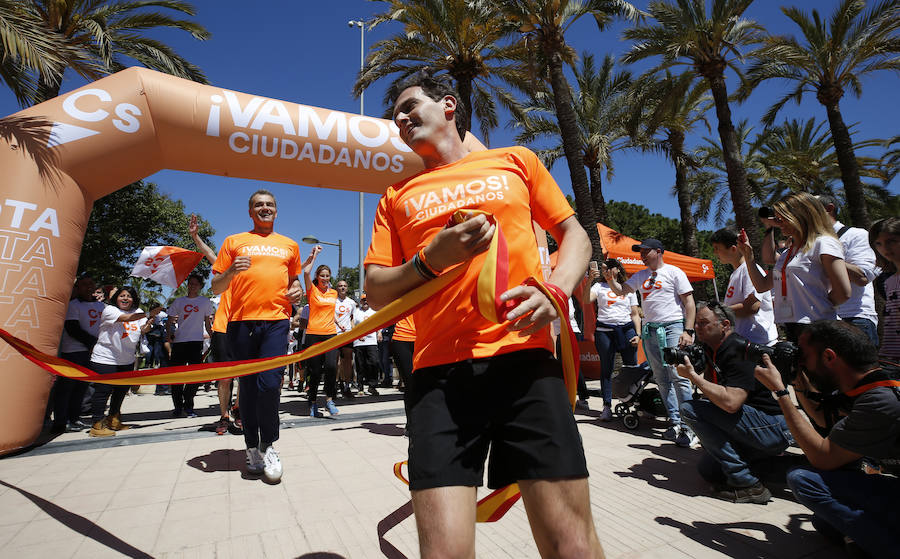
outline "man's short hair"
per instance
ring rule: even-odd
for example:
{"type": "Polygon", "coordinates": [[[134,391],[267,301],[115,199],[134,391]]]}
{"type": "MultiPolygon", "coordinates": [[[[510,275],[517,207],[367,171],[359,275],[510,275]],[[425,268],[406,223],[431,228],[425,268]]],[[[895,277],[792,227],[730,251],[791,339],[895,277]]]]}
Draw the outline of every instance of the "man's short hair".
{"type": "Polygon", "coordinates": [[[858,371],[866,370],[878,364],[878,350],[865,333],[860,329],[849,322],[837,320],[817,320],[804,329],[803,333],[808,335],[808,344],[814,346],[819,353],[830,348],[849,366],[858,371]]]}
{"type": "Polygon", "coordinates": [[[436,75],[428,70],[420,70],[400,80],[389,89],[388,95],[393,107],[396,103],[397,99],[403,91],[409,88],[418,86],[430,98],[435,101],[439,101],[448,95],[453,96],[457,103],[454,115],[455,125],[461,139],[465,138],[466,131],[465,124],[467,108],[453,84],[450,76],[446,74],[436,75]]]}
{"type": "Polygon", "coordinates": [[[190,279],[194,278],[200,283],[201,287],[205,282],[205,281],[202,275],[198,273],[194,272],[195,273],[191,273],[188,277],[188,281],[190,281],[190,279]]]}
{"type": "Polygon", "coordinates": [[[699,301],[696,307],[697,311],[707,308],[717,317],[719,321],[728,320],[733,330],[736,320],[735,314],[731,308],[716,301],[699,301]]]}
{"type": "Polygon", "coordinates": [[[838,201],[836,198],[830,195],[822,195],[816,195],[816,197],[819,201],[826,209],[826,212],[829,204],[833,206],[835,215],[840,208],[838,201]]]}
{"type": "Polygon", "coordinates": [[[738,235],[732,228],[723,228],[716,231],[710,236],[709,241],[711,243],[715,243],[720,244],[727,248],[737,245],[738,239],[738,235]]]}
{"type": "Polygon", "coordinates": [[[271,197],[275,203],[276,208],[277,206],[277,202],[274,195],[269,191],[265,189],[259,189],[253,193],[250,197],[248,201],[248,207],[252,210],[254,198],[261,195],[266,195],[271,197]]]}

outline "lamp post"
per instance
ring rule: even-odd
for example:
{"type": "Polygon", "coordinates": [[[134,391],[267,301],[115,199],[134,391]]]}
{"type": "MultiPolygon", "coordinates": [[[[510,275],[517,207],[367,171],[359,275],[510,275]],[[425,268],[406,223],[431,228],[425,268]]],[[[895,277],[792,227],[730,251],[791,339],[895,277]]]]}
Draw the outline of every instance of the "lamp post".
{"type": "Polygon", "coordinates": [[[306,236],[302,238],[303,243],[314,244],[312,245],[319,244],[324,245],[337,246],[339,251],[338,262],[338,269],[335,277],[339,276],[342,265],[342,240],[339,239],[337,243],[328,242],[322,241],[313,236],[306,236]]]}
{"type": "MultiPolygon", "coordinates": [[[[359,214],[358,243],[359,247],[358,262],[359,295],[361,295],[364,289],[364,280],[365,274],[363,265],[364,257],[364,194],[359,191],[358,196],[359,214]]],[[[364,42],[365,22],[362,20],[350,20],[347,24],[351,27],[358,27],[360,30],[360,71],[364,70],[364,42]]],[[[364,115],[364,92],[360,92],[360,115],[364,115]]]]}

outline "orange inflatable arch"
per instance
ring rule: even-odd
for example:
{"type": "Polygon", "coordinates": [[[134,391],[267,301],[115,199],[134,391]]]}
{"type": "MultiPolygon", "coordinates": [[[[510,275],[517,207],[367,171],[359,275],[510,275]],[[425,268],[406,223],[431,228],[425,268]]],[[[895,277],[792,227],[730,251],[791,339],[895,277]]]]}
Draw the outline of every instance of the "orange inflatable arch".
{"type": "MultiPolygon", "coordinates": [[[[396,126],[391,121],[291,103],[203,85],[145,69],[131,68],[0,120],[0,315],[0,327],[50,353],[56,353],[86,227],[94,200],[165,168],[234,177],[376,193],[383,193],[387,186],[424,168],[420,159],[400,140],[396,126]]],[[[31,444],[39,434],[53,376],[25,360],[4,343],[0,348],[0,455],[31,444]]]]}

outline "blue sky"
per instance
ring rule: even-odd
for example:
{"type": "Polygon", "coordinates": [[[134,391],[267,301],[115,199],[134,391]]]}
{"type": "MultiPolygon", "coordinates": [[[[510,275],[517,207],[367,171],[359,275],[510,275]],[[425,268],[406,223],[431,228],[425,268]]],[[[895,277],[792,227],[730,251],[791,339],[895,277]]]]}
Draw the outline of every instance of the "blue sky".
{"type": "MultiPolygon", "coordinates": [[[[193,1],[198,13],[195,19],[207,27],[213,37],[201,43],[184,33],[164,32],[154,34],[203,69],[212,85],[276,99],[358,113],[360,103],[350,92],[359,67],[360,31],[347,25],[349,19],[369,19],[387,5],[381,1],[341,0],[330,2],[277,2],[270,0],[249,2],[193,1]]],[[[358,194],[302,186],[304,177],[297,177],[296,186],[165,170],[148,177],[163,190],[209,220],[217,231],[213,239],[218,247],[226,235],[246,230],[249,225],[245,202],[250,193],[259,187],[271,189],[278,199],[279,213],[276,230],[297,240],[308,235],[344,244],[343,265],[356,265],[358,252],[358,194]]],[[[615,178],[603,184],[606,200],[625,200],[645,205],[653,211],[677,219],[678,206],[671,194],[674,171],[661,157],[633,152],[619,152],[615,159],[615,178]]],[[[847,124],[856,123],[857,139],[886,138],[900,133],[900,112],[896,107],[897,74],[882,73],[864,80],[861,101],[847,94],[840,104],[847,124]]],[[[630,45],[621,39],[621,24],[600,35],[590,17],[574,25],[566,40],[580,53],[588,50],[599,58],[608,52],[620,57],[630,45]]],[[[745,104],[731,106],[735,122],[743,118],[757,124],[765,111],[785,90],[783,84],[773,83],[758,90],[745,104]]],[[[793,24],[779,11],[780,1],[757,0],[745,14],[775,33],[794,34],[793,24]]],[[[782,117],[826,119],[824,109],[810,94],[800,106],[788,105],[782,117]]],[[[385,83],[378,83],[365,94],[365,113],[371,116],[383,115],[382,99],[385,83]]],[[[386,24],[364,34],[366,47],[400,30],[399,24],[386,24]]],[[[367,249],[378,196],[369,194],[365,196],[365,244],[367,249]]],[[[799,0],[789,4],[830,13],[838,0],[799,0]]],[[[571,193],[565,161],[559,161],[551,171],[565,193],[571,193]]],[[[0,88],[0,115],[11,114],[19,109],[12,95],[0,88]]],[[[513,133],[506,127],[492,133],[491,147],[513,144],[513,133]]],[[[327,246],[319,261],[336,267],[338,256],[336,247],[327,246]]],[[[84,85],[77,77],[68,76],[62,92],[84,85]]],[[[717,137],[715,115],[710,112],[711,136],[717,137]]],[[[700,135],[688,139],[691,146],[700,143],[700,135]]],[[[643,9],[648,1],[639,0],[634,3],[643,9]]],[[[733,90],[736,80],[729,79],[728,85],[733,90]]],[[[310,246],[300,243],[304,254],[310,246]]],[[[898,191],[896,180],[891,190],[898,191]]],[[[700,224],[711,229],[715,224],[700,224]]]]}

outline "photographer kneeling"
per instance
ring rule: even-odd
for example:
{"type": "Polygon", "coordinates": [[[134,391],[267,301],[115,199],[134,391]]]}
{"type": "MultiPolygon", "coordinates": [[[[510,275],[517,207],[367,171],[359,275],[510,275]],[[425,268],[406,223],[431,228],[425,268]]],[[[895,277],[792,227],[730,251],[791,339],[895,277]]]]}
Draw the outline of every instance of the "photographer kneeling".
{"type": "MultiPolygon", "coordinates": [[[[900,386],[895,369],[879,366],[876,348],[862,331],[846,322],[822,320],[813,323],[804,329],[799,338],[801,358],[811,384],[827,395],[836,389],[851,400],[848,415],[836,423],[826,438],[821,437],[795,406],[785,389],[781,374],[767,357],[763,357],[764,367],[756,367],[756,377],[775,394],[791,432],[812,466],[789,471],[787,482],[796,499],[814,512],[813,525],[826,536],[850,538],[859,547],[874,557],[900,557],[900,480],[894,475],[881,475],[900,472],[900,386]],[[864,456],[869,463],[865,472],[860,462],[864,456]]],[[[802,375],[795,384],[800,404],[818,424],[823,416],[804,394],[802,375]]]]}
{"type": "Polygon", "coordinates": [[[687,356],[682,356],[676,368],[679,375],[689,380],[702,391],[707,400],[694,399],[681,404],[681,416],[698,437],[705,453],[698,467],[700,474],[714,485],[713,497],[733,502],[765,504],[771,499],[771,493],[751,471],[751,462],[779,455],[793,442],[779,406],[768,390],[754,378],[756,360],[748,356],[748,341],[733,331],[734,315],[730,309],[715,302],[700,302],[697,307],[695,326],[697,337],[702,344],[705,359],[692,359],[705,374],[698,373],[687,356]]]}

